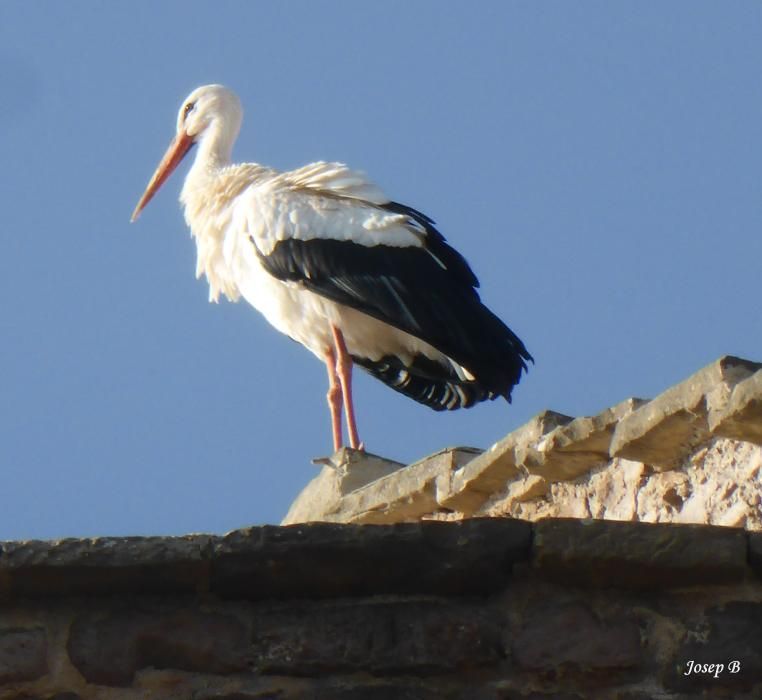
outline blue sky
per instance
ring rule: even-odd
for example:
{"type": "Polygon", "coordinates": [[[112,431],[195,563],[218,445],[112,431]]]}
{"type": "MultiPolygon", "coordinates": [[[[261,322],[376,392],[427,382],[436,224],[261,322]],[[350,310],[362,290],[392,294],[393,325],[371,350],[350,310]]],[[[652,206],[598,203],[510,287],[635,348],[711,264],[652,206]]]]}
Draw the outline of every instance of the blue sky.
{"type": "Polygon", "coordinates": [[[484,301],[520,335],[537,361],[508,404],[497,402],[450,414],[436,414],[357,373],[356,398],[361,434],[370,451],[408,463],[448,445],[487,446],[547,407],[573,415],[593,414],[629,396],[651,397],[724,353],[762,360],[762,91],[762,4],[755,2],[474,2],[295,2],[33,3],[17,1],[0,4],[0,197],[3,213],[0,289],[0,471],[3,487],[0,539],[67,536],[220,532],[249,524],[277,522],[316,469],[309,460],[331,452],[325,369],[311,354],[278,333],[245,304],[207,304],[207,282],[194,280],[195,251],[176,200],[188,165],[177,171],[133,226],[128,216],[171,138],[179,103],[197,85],[219,81],[238,91],[246,112],[234,158],[289,169],[316,159],[344,161],[369,173],[391,197],[427,212],[478,273],[484,301]]]}

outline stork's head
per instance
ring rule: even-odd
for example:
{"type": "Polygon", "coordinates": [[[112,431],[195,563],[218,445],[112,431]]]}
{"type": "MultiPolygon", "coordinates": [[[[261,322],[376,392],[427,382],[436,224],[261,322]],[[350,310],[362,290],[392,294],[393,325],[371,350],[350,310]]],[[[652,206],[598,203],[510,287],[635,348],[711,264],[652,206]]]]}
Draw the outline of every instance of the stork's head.
{"type": "Polygon", "coordinates": [[[236,94],[224,86],[214,84],[200,87],[194,90],[185,100],[179,111],[177,121],[177,135],[184,133],[195,141],[199,140],[213,123],[227,131],[232,131],[232,141],[237,135],[241,123],[242,111],[240,101],[236,94]]]}
{"type": "Polygon", "coordinates": [[[206,146],[204,155],[221,164],[229,161],[232,146],[240,128],[243,112],[238,96],[222,85],[213,84],[200,87],[194,90],[184,101],[178,113],[176,134],[150,181],[131,217],[131,221],[135,220],[143,209],[179,164],[195,143],[201,143],[206,146]]]}

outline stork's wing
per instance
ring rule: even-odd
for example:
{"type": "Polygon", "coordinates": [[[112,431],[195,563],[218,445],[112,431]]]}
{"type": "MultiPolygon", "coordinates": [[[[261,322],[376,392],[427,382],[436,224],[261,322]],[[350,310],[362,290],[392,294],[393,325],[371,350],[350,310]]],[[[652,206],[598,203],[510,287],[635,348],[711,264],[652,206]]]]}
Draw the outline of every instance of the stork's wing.
{"type": "Polygon", "coordinates": [[[529,356],[519,338],[482,304],[474,287],[479,284],[464,259],[447,244],[428,218],[416,211],[392,202],[371,202],[338,195],[329,190],[305,188],[286,190],[279,187],[266,190],[252,188],[249,205],[249,234],[265,270],[280,280],[293,282],[334,301],[356,309],[423,340],[492,385],[494,392],[508,396],[513,385],[517,382],[529,356]]]}

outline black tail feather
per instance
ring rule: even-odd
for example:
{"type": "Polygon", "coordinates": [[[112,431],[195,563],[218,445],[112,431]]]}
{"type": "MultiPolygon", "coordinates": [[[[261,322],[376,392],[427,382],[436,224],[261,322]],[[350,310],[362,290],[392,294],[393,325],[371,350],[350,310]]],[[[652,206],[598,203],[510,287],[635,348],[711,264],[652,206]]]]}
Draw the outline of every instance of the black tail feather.
{"type": "Polygon", "coordinates": [[[375,361],[367,358],[353,357],[355,363],[373,376],[404,395],[437,411],[452,410],[467,408],[486,400],[493,400],[502,394],[510,402],[510,387],[507,392],[493,392],[477,380],[466,380],[458,377],[454,370],[418,354],[410,364],[404,364],[397,356],[387,356],[375,361]]]}

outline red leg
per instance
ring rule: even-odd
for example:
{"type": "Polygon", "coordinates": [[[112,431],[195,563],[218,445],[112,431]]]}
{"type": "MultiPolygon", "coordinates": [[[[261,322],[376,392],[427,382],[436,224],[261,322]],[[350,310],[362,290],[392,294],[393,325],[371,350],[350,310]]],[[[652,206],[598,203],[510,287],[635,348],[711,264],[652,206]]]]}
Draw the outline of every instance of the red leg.
{"type": "Polygon", "coordinates": [[[327,351],[324,359],[328,370],[329,388],[327,394],[327,399],[331,415],[334,451],[338,451],[342,446],[342,391],[336,369],[337,361],[334,350],[331,348],[327,351]]]}
{"type": "Polygon", "coordinates": [[[363,450],[364,446],[360,440],[357,428],[352,397],[352,372],[353,362],[347,350],[342,333],[338,328],[332,325],[333,336],[336,348],[336,370],[340,383],[346,417],[350,443],[353,449],[363,450]]]}

